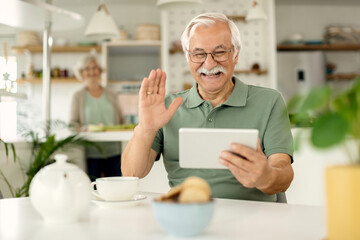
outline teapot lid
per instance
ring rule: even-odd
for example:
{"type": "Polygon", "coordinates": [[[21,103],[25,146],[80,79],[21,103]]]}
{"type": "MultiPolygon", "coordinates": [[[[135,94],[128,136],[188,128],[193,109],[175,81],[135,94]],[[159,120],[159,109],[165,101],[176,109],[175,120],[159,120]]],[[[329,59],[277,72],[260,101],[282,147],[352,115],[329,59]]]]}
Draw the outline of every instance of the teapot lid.
{"type": "Polygon", "coordinates": [[[45,167],[47,170],[58,170],[65,171],[63,170],[70,171],[76,171],[81,170],[79,167],[73,164],[69,163],[66,162],[68,158],[67,155],[63,154],[57,154],[53,157],[55,158],[55,163],[49,165],[45,167]]]}

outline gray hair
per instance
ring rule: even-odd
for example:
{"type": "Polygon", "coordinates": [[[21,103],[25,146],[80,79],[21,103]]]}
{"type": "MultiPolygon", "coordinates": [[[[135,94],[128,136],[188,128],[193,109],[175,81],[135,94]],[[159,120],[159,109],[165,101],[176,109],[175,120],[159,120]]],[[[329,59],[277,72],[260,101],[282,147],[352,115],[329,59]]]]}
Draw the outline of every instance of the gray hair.
{"type": "Polygon", "coordinates": [[[235,51],[234,58],[241,48],[241,39],[239,30],[234,22],[227,18],[224,14],[220,13],[205,13],[197,16],[191,20],[187,26],[182,34],[181,39],[182,48],[185,54],[187,60],[188,62],[188,56],[189,44],[190,38],[197,26],[209,26],[214,25],[217,21],[221,21],[227,24],[230,30],[231,34],[231,41],[234,47],[235,51]]]}
{"type": "Polygon", "coordinates": [[[103,69],[99,63],[97,58],[96,55],[90,54],[84,56],[80,59],[78,61],[74,68],[74,74],[77,79],[81,81],[84,80],[81,73],[90,63],[90,61],[91,63],[93,60],[100,69],[102,73],[103,69]]]}

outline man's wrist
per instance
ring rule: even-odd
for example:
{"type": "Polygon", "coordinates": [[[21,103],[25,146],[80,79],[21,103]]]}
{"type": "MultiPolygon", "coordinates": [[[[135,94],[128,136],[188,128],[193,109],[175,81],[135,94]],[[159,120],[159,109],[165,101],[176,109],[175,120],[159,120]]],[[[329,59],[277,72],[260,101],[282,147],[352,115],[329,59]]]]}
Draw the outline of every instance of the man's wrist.
{"type": "Polygon", "coordinates": [[[276,169],[270,166],[269,170],[261,184],[258,186],[257,187],[259,190],[265,193],[271,195],[269,194],[274,194],[276,193],[273,188],[275,182],[277,177],[277,173],[276,169]]]}
{"type": "Polygon", "coordinates": [[[149,128],[144,128],[142,124],[139,123],[134,129],[134,133],[138,135],[140,135],[146,137],[151,137],[153,138],[156,134],[158,130],[157,129],[149,128]]]}

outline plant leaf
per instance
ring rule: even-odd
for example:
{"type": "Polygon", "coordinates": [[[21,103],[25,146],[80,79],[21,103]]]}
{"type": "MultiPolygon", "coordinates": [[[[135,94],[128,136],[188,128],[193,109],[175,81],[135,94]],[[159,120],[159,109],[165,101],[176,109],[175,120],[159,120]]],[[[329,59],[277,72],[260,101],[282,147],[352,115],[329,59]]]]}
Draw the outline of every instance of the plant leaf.
{"type": "Polygon", "coordinates": [[[331,96],[331,88],[328,86],[324,86],[316,88],[315,88],[309,92],[302,105],[299,110],[299,114],[313,110],[319,109],[323,107],[328,103],[329,99],[331,96]]]}
{"type": "Polygon", "coordinates": [[[15,147],[13,143],[11,143],[11,146],[13,154],[13,161],[16,162],[16,158],[17,158],[15,147]]]}
{"type": "Polygon", "coordinates": [[[4,174],[0,168],[0,172],[1,180],[3,180],[6,184],[9,190],[12,197],[16,197],[15,196],[13,188],[4,174]]]}
{"type": "Polygon", "coordinates": [[[301,105],[302,105],[305,98],[305,96],[299,94],[295,94],[287,103],[287,108],[290,114],[291,113],[296,113],[299,109],[301,105]]]}
{"type": "Polygon", "coordinates": [[[319,117],[314,124],[311,136],[311,140],[314,146],[320,148],[325,148],[333,146],[339,143],[344,139],[347,134],[349,129],[349,125],[347,121],[343,117],[337,113],[329,113],[331,112],[319,116],[319,117]]]}

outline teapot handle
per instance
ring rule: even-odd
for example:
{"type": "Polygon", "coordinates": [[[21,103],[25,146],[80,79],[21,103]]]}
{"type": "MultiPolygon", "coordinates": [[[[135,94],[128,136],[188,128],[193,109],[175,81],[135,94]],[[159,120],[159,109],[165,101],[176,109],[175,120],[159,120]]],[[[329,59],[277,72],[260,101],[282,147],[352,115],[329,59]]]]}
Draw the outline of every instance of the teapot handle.
{"type": "Polygon", "coordinates": [[[98,191],[94,189],[94,187],[96,184],[96,182],[91,182],[90,187],[91,194],[100,199],[103,200],[103,198],[101,196],[98,192],[98,191]]]}

